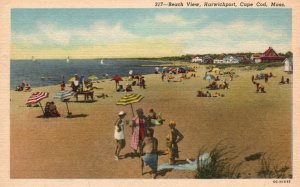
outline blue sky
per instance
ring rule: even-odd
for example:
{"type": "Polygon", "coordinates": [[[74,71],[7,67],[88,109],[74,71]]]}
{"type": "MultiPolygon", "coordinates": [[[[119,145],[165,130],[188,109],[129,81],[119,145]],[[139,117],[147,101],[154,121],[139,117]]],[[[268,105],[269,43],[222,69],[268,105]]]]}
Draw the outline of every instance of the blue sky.
{"type": "Polygon", "coordinates": [[[57,58],[65,56],[92,58],[97,56],[110,57],[173,56],[190,53],[208,53],[243,52],[249,51],[260,52],[270,46],[281,52],[285,52],[291,49],[291,34],[292,28],[291,9],[12,9],[11,25],[12,31],[12,58],[24,58],[28,56],[40,56],[40,58],[57,58]]]}

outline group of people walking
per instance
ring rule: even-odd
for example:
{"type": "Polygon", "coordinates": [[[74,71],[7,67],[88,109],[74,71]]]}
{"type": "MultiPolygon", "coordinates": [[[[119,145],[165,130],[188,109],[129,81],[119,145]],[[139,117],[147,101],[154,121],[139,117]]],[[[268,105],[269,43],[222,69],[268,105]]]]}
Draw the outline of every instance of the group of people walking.
{"type": "MultiPolygon", "coordinates": [[[[151,123],[151,118],[156,117],[155,113],[153,109],[150,110],[150,114],[147,118],[144,114],[144,110],[140,108],[136,110],[137,116],[133,118],[130,125],[132,129],[132,134],[130,146],[134,151],[130,154],[133,156],[139,156],[141,159],[141,171],[143,176],[144,165],[148,165],[151,169],[151,173],[153,178],[155,178],[157,173],[158,151],[158,140],[154,136],[154,130],[151,123]]],[[[179,158],[178,149],[178,144],[184,137],[176,127],[175,121],[170,121],[169,126],[171,130],[167,133],[166,140],[167,150],[169,157],[169,164],[175,164],[175,159],[179,158]]],[[[114,138],[116,139],[116,147],[114,156],[115,160],[119,160],[121,150],[126,146],[124,128],[126,123],[125,119],[126,113],[123,111],[119,111],[118,118],[115,124],[114,138]]]]}

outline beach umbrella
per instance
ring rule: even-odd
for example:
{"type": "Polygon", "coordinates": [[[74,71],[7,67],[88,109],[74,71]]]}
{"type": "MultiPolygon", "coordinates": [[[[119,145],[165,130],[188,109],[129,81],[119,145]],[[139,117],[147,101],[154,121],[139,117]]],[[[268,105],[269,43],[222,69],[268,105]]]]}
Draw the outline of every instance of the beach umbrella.
{"type": "Polygon", "coordinates": [[[219,71],[221,70],[218,68],[214,68],[213,67],[212,72],[219,71]]]}
{"type": "Polygon", "coordinates": [[[71,82],[75,81],[75,76],[72,76],[69,80],[69,82],[71,82]]]}
{"type": "Polygon", "coordinates": [[[144,98],[144,96],[137,94],[134,93],[130,94],[126,94],[125,96],[121,97],[119,101],[118,100],[116,104],[119,105],[126,105],[130,104],[133,116],[134,116],[134,113],[132,104],[135,103],[139,102],[140,101],[144,98]]]}
{"type": "Polygon", "coordinates": [[[49,94],[48,92],[36,92],[32,94],[27,101],[27,104],[33,104],[38,102],[39,103],[41,108],[43,112],[44,115],[44,110],[41,103],[39,102],[45,98],[46,98],[50,95],[49,94]]]}
{"type": "Polygon", "coordinates": [[[214,75],[208,74],[204,76],[203,79],[204,80],[214,80],[216,78],[213,76],[214,75]]]}
{"type": "Polygon", "coordinates": [[[75,95],[75,92],[73,91],[61,91],[57,93],[54,97],[54,99],[59,99],[64,102],[66,103],[68,113],[68,117],[70,114],[68,104],[69,99],[75,95]]]}
{"type": "Polygon", "coordinates": [[[118,75],[116,75],[110,80],[115,80],[116,85],[116,89],[117,91],[117,86],[119,81],[123,81],[122,77],[118,75]]]}
{"type": "Polygon", "coordinates": [[[89,80],[93,82],[99,80],[99,79],[96,75],[92,75],[88,77],[88,81],[89,80]]]}

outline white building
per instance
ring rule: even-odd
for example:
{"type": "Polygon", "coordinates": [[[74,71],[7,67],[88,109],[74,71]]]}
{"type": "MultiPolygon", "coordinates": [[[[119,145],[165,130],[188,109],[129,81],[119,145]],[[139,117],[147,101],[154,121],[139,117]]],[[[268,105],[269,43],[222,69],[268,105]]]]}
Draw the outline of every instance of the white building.
{"type": "Polygon", "coordinates": [[[223,59],[214,59],[213,62],[215,64],[222,64],[223,63],[223,59]]]}
{"type": "Polygon", "coordinates": [[[202,63],[203,61],[203,59],[201,57],[197,56],[192,58],[192,62],[198,62],[202,63]]]}
{"type": "Polygon", "coordinates": [[[251,58],[251,61],[255,62],[253,63],[258,63],[262,62],[261,57],[260,59],[261,55],[262,54],[259,54],[255,53],[257,54],[252,54],[250,60],[251,58]]]}
{"type": "Polygon", "coordinates": [[[228,64],[234,64],[239,63],[239,61],[236,57],[229,55],[230,56],[225,56],[223,59],[223,63],[228,64]]]}
{"type": "Polygon", "coordinates": [[[287,72],[292,72],[293,70],[293,61],[292,57],[288,58],[287,58],[283,61],[284,65],[284,71],[287,72]]]}

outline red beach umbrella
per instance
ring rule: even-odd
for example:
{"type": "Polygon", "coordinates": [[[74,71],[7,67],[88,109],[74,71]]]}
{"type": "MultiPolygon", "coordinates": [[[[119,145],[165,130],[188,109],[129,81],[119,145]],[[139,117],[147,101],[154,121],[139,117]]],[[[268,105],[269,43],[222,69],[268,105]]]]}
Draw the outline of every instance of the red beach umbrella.
{"type": "Polygon", "coordinates": [[[49,94],[48,92],[36,92],[32,94],[27,101],[27,104],[33,104],[38,102],[40,105],[43,112],[44,115],[44,111],[41,103],[39,102],[45,98],[46,98],[50,95],[49,94]]]}
{"type": "Polygon", "coordinates": [[[117,91],[117,86],[119,82],[119,81],[123,81],[122,77],[118,75],[116,75],[110,80],[115,80],[116,85],[116,89],[117,91]]]}
{"type": "Polygon", "coordinates": [[[115,75],[111,80],[119,81],[123,81],[122,77],[118,75],[115,75]]]}

